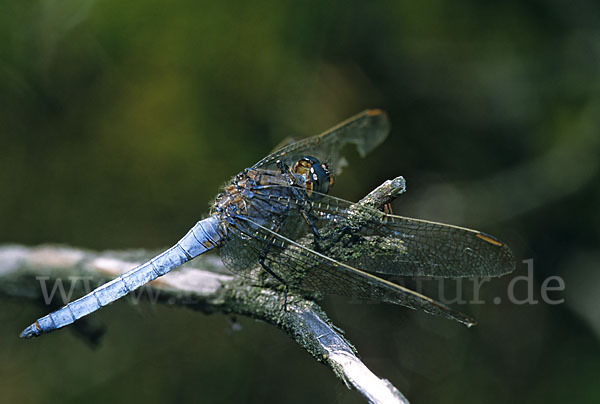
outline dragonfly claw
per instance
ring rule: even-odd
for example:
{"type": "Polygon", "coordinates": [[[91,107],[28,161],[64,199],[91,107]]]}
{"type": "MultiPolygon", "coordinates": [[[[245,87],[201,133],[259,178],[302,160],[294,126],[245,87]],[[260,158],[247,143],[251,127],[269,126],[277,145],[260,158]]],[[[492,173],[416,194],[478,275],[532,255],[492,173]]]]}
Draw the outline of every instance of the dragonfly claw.
{"type": "Polygon", "coordinates": [[[21,332],[20,337],[20,338],[24,338],[28,339],[34,337],[39,336],[41,331],[37,323],[33,323],[21,332]]]}

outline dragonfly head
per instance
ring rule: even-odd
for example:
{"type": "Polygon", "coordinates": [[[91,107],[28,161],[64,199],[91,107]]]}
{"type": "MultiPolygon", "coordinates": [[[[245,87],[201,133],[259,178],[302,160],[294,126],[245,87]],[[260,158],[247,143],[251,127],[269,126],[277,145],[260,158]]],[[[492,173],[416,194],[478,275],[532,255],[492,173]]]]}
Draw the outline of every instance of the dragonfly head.
{"type": "Polygon", "coordinates": [[[294,174],[301,175],[305,177],[305,187],[309,197],[313,190],[314,191],[325,194],[334,183],[334,178],[327,163],[322,163],[314,157],[310,156],[305,156],[296,162],[292,170],[294,174]]]}

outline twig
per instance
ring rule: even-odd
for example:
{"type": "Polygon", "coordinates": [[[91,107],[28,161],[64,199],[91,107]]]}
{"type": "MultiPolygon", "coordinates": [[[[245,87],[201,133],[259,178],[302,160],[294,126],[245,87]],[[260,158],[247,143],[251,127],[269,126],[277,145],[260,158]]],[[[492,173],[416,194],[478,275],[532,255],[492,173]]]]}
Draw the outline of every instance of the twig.
{"type": "MultiPolygon", "coordinates": [[[[325,364],[350,387],[355,387],[370,403],[408,403],[405,397],[387,380],[378,378],[358,359],[356,350],[338,331],[321,308],[313,301],[290,292],[287,301],[287,310],[282,310],[282,295],[275,290],[248,284],[246,280],[227,274],[221,261],[215,256],[208,255],[196,258],[193,262],[150,283],[143,288],[147,298],[157,302],[183,306],[209,313],[229,313],[238,314],[265,321],[283,330],[316,359],[325,364]]],[[[112,279],[152,256],[146,252],[108,252],[98,253],[69,247],[50,245],[27,247],[16,245],[0,246],[0,293],[12,296],[33,299],[50,304],[46,283],[51,284],[66,279],[71,279],[74,294],[88,293],[93,287],[92,281],[99,283],[112,279]]],[[[375,207],[387,203],[404,190],[404,180],[400,177],[383,184],[358,203],[375,207]]]]}

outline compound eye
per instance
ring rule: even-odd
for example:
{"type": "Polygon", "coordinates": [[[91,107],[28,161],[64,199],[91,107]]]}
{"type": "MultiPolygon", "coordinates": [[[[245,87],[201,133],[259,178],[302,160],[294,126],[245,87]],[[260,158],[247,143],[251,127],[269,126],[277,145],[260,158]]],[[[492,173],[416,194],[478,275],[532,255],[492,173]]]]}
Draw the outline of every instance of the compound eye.
{"type": "Polygon", "coordinates": [[[305,179],[305,188],[309,196],[315,191],[321,193],[327,193],[330,187],[333,183],[333,177],[330,172],[328,165],[320,162],[315,158],[311,156],[306,156],[299,160],[298,160],[294,166],[293,171],[296,174],[303,175],[305,179]]]}

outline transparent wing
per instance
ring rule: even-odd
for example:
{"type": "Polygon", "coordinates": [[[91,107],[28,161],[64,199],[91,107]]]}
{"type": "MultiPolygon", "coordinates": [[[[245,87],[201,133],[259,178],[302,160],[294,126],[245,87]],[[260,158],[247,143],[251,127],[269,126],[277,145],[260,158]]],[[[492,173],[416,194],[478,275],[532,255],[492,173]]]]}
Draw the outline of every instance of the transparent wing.
{"type": "Polygon", "coordinates": [[[254,198],[273,204],[282,204],[298,211],[303,211],[318,233],[318,238],[310,233],[310,224],[305,227],[308,234],[297,241],[301,244],[320,251],[329,257],[353,267],[369,272],[405,276],[464,277],[491,277],[498,276],[511,272],[516,266],[511,250],[503,243],[492,236],[475,230],[433,222],[386,214],[378,210],[330,196],[320,194],[317,200],[305,198],[283,197],[286,193],[279,189],[286,186],[271,186],[256,191],[254,198]]]}
{"type": "Polygon", "coordinates": [[[365,111],[344,121],[320,135],[298,141],[283,147],[267,156],[255,164],[252,168],[276,168],[276,161],[281,160],[290,166],[304,156],[309,155],[329,164],[330,168],[336,176],[343,166],[343,160],[340,154],[341,149],[348,143],[356,144],[359,154],[363,157],[382,142],[386,138],[389,131],[389,123],[386,113],[380,110],[375,109],[365,111]]]}
{"type": "Polygon", "coordinates": [[[372,299],[401,305],[456,320],[469,326],[476,323],[473,319],[421,294],[348,265],[293,241],[253,221],[248,216],[238,216],[235,225],[230,227],[231,238],[239,240],[245,247],[242,253],[247,257],[263,257],[263,263],[271,271],[284,280],[292,288],[355,297],[361,299],[372,299]]]}

